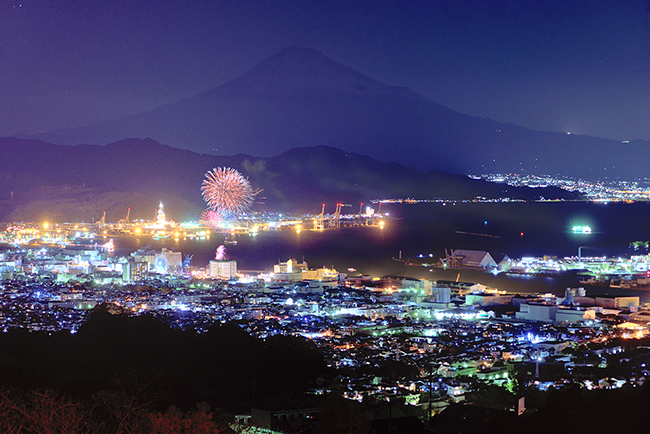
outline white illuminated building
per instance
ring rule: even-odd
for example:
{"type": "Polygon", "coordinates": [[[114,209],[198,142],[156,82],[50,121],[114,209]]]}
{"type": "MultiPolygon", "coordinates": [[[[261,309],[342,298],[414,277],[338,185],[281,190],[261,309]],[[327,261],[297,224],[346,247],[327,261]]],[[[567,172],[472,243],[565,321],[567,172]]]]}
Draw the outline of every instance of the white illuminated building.
{"type": "Polygon", "coordinates": [[[229,260],[222,261],[218,260],[211,260],[207,268],[208,276],[215,278],[224,278],[229,279],[235,277],[237,274],[237,261],[229,260]]]}

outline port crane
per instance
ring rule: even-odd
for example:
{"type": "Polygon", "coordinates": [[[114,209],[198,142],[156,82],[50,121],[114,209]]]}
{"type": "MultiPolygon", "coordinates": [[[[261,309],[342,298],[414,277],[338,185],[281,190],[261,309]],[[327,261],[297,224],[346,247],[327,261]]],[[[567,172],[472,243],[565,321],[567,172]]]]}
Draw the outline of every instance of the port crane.
{"type": "MultiPolygon", "coordinates": [[[[342,220],[342,207],[352,207],[352,204],[337,203],[334,214],[325,216],[325,204],[322,204],[321,213],[313,218],[313,226],[314,230],[336,229],[343,227],[354,227],[371,226],[384,227],[383,219],[377,219],[373,217],[370,217],[361,213],[356,215],[346,215],[346,218],[342,220]]],[[[361,204],[360,212],[363,210],[363,204],[361,204]]]]}
{"type": "Polygon", "coordinates": [[[118,223],[122,223],[129,224],[130,220],[130,213],[131,209],[129,206],[127,209],[127,213],[124,219],[122,219],[118,220],[118,223]]]}
{"type": "Polygon", "coordinates": [[[324,215],[325,205],[323,202],[321,212],[314,220],[314,229],[317,230],[324,230],[324,215]]]}
{"type": "Polygon", "coordinates": [[[97,225],[102,227],[106,225],[105,224],[106,211],[104,211],[102,216],[100,220],[96,223],[97,225]]]}
{"type": "Polygon", "coordinates": [[[333,229],[336,228],[336,229],[340,228],[341,209],[342,205],[341,203],[337,203],[336,206],[335,212],[332,219],[328,219],[328,227],[333,229]]]}

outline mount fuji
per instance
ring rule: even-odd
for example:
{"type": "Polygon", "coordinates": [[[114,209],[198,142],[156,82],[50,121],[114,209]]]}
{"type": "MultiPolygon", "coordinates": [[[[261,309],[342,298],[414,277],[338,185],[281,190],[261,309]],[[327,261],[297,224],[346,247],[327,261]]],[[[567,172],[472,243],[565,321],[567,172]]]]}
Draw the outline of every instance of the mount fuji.
{"type": "Polygon", "coordinates": [[[216,88],[150,111],[74,129],[60,130],[29,137],[53,143],[70,145],[87,144],[103,145],[127,138],[149,138],[173,147],[210,155],[232,155],[243,153],[260,156],[273,156],[297,147],[330,146],[369,156],[384,162],[394,162],[426,171],[434,169],[459,174],[494,172],[506,172],[576,176],[590,179],[619,176],[629,179],[646,175],[645,161],[650,157],[650,143],[641,141],[626,142],[555,132],[542,132],[459,113],[405,88],[383,84],[345,66],[310,48],[287,48],[264,60],[240,76],[216,88]]]}

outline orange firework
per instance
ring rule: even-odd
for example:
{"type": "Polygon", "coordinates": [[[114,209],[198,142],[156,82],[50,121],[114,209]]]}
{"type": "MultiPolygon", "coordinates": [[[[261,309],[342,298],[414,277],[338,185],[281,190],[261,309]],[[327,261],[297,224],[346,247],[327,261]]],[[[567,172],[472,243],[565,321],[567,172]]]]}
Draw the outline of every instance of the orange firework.
{"type": "Polygon", "coordinates": [[[251,209],[255,196],[260,192],[252,189],[249,180],[236,170],[231,168],[219,167],[207,172],[203,181],[201,189],[203,198],[207,203],[210,208],[223,216],[228,215],[233,215],[244,214],[251,209]]]}

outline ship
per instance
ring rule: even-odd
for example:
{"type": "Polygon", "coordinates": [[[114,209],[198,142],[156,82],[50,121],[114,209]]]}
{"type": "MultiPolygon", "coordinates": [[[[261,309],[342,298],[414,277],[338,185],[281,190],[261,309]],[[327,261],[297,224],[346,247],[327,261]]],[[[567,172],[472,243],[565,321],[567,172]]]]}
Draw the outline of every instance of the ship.
{"type": "Polygon", "coordinates": [[[579,282],[584,285],[599,286],[607,286],[616,289],[644,289],[642,290],[650,289],[650,277],[639,277],[631,279],[619,278],[615,278],[607,279],[603,277],[596,278],[591,276],[589,279],[583,279],[579,282]]]}
{"type": "Polygon", "coordinates": [[[587,279],[581,279],[579,282],[584,285],[601,286],[610,286],[610,281],[607,280],[603,278],[597,278],[591,277],[587,279]]]}
{"type": "Polygon", "coordinates": [[[610,288],[625,289],[637,289],[638,287],[638,283],[634,280],[627,280],[623,279],[617,280],[612,279],[610,283],[610,288]]]}
{"type": "Polygon", "coordinates": [[[632,279],[622,279],[618,281],[612,280],[610,287],[614,288],[633,289],[641,289],[646,290],[650,289],[650,278],[645,275],[643,277],[639,277],[632,279]]]}

